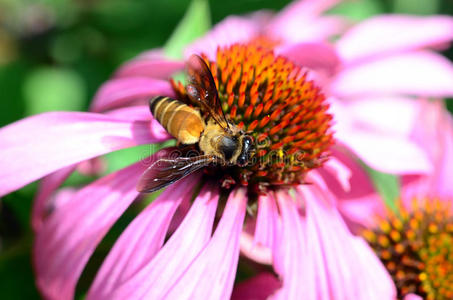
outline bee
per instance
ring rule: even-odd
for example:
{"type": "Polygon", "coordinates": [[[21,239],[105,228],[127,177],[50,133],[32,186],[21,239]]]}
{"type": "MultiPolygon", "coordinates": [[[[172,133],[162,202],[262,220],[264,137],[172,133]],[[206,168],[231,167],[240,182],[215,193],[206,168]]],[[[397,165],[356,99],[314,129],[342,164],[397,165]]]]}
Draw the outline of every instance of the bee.
{"type": "MultiPolygon", "coordinates": [[[[204,167],[217,163],[224,165],[244,167],[249,162],[253,146],[253,138],[225,117],[214,80],[209,68],[202,58],[192,54],[187,63],[188,84],[186,87],[187,95],[195,107],[187,105],[181,101],[167,97],[159,96],[152,98],[149,103],[151,113],[159,122],[180,144],[185,146],[190,145],[200,150],[202,154],[194,156],[164,157],[157,160],[143,173],[137,186],[137,191],[149,193],[165,187],[204,167]]],[[[172,152],[167,150],[166,154],[172,152]]]]}

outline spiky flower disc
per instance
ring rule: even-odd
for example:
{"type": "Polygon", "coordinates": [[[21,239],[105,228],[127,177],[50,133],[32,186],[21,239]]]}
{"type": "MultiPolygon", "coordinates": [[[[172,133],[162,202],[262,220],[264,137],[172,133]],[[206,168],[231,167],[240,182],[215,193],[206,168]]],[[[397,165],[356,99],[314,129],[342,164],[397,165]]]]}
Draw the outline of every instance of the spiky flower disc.
{"type": "MultiPolygon", "coordinates": [[[[247,167],[230,170],[236,180],[245,185],[252,183],[266,186],[298,184],[304,182],[304,174],[309,170],[320,166],[326,158],[326,153],[333,141],[329,126],[332,116],[326,113],[328,106],[323,95],[313,82],[307,80],[306,73],[282,56],[277,56],[270,50],[253,44],[238,44],[218,49],[216,61],[207,61],[215,81],[224,112],[232,122],[254,137],[256,147],[250,163],[247,167]]],[[[173,84],[180,97],[186,97],[185,88],[180,84],[173,84]]]]}
{"type": "Polygon", "coordinates": [[[365,237],[381,259],[396,283],[399,298],[401,298],[410,293],[415,293],[426,299],[434,300],[453,299],[453,217],[451,203],[434,199],[425,199],[421,201],[414,199],[410,208],[400,206],[399,214],[388,212],[388,216],[379,218],[379,226],[372,230],[368,230],[363,233],[365,237]]]}

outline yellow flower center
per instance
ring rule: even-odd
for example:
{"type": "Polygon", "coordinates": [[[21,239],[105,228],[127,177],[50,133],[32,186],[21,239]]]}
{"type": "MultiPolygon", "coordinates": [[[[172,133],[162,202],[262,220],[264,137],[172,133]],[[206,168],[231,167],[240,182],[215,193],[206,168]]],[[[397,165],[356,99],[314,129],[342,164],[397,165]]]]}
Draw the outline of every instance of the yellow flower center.
{"type": "Polygon", "coordinates": [[[453,216],[450,202],[433,199],[425,199],[421,201],[414,199],[409,209],[401,207],[399,214],[389,212],[387,216],[379,218],[379,226],[371,230],[366,230],[363,234],[380,258],[395,281],[400,299],[410,293],[415,293],[427,299],[453,299],[453,216]]]}

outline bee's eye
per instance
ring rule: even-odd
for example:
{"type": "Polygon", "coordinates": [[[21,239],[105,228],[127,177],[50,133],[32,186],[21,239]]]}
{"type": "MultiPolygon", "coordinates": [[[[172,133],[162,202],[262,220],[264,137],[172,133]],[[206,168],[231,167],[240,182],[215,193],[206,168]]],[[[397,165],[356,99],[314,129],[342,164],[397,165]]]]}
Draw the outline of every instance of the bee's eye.
{"type": "Polygon", "coordinates": [[[221,146],[220,148],[223,153],[226,160],[230,160],[232,157],[238,145],[238,141],[228,136],[224,136],[223,138],[222,136],[221,146]]]}
{"type": "Polygon", "coordinates": [[[244,145],[244,148],[248,149],[246,150],[248,151],[252,148],[253,142],[252,138],[249,136],[245,136],[243,141],[244,145]]]}
{"type": "Polygon", "coordinates": [[[247,158],[244,156],[239,156],[237,159],[237,164],[240,166],[245,166],[247,163],[247,158]]]}
{"type": "Polygon", "coordinates": [[[241,167],[245,167],[248,162],[248,161],[250,158],[250,153],[253,147],[253,141],[251,137],[249,136],[245,136],[243,140],[243,144],[241,153],[240,154],[237,159],[237,164],[241,167]]]}

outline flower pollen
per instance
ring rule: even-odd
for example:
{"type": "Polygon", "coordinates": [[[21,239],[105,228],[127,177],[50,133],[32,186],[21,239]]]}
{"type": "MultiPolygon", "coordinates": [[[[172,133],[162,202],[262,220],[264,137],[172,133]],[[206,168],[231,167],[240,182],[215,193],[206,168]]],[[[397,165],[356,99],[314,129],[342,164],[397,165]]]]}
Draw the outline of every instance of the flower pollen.
{"type": "MultiPolygon", "coordinates": [[[[306,172],[321,165],[327,159],[327,152],[334,140],[330,129],[332,116],[327,113],[329,106],[319,88],[311,81],[307,80],[307,73],[284,57],[275,55],[269,48],[259,46],[255,43],[237,44],[217,49],[216,61],[209,61],[203,56],[213,75],[224,113],[231,121],[254,138],[255,148],[249,163],[245,168],[236,167],[230,168],[232,177],[242,185],[253,185],[262,188],[281,185],[290,185],[303,183],[306,172]]],[[[180,97],[186,97],[185,89],[182,84],[172,84],[180,97]]]]}
{"type": "Polygon", "coordinates": [[[409,293],[415,293],[426,299],[453,299],[453,216],[450,203],[435,199],[425,199],[421,201],[414,199],[409,210],[401,206],[399,214],[389,211],[386,217],[379,217],[379,226],[372,230],[366,230],[363,234],[382,261],[394,280],[398,291],[398,297],[402,298],[409,293]]]}

